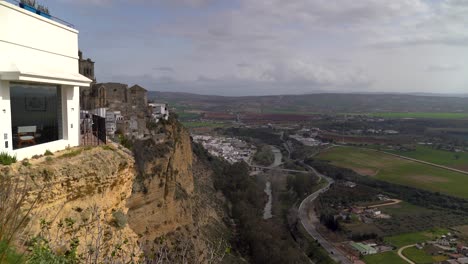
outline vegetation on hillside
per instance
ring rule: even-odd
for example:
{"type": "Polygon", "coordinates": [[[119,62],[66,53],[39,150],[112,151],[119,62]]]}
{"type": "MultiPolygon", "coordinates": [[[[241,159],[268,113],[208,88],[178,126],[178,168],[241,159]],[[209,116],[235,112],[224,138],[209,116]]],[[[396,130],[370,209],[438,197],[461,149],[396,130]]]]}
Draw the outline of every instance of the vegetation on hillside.
{"type": "Polygon", "coordinates": [[[307,258],[298,247],[287,231],[277,223],[273,221],[263,221],[262,214],[264,204],[263,187],[259,185],[257,181],[249,176],[249,170],[247,164],[243,163],[238,163],[231,165],[210,155],[198,144],[194,144],[193,148],[198,157],[203,159],[210,164],[214,171],[215,183],[215,188],[222,191],[228,200],[231,207],[231,213],[232,217],[235,221],[238,234],[232,242],[236,250],[249,258],[252,263],[309,263],[307,258]]]}

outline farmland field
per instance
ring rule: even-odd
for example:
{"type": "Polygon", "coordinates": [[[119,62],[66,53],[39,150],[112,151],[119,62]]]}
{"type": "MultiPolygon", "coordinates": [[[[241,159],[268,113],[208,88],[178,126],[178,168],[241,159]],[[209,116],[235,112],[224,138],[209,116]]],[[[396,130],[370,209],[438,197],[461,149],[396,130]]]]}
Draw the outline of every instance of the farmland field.
{"type": "Polygon", "coordinates": [[[449,230],[436,228],[432,230],[420,232],[410,233],[393,236],[384,238],[384,241],[398,248],[409,245],[424,242],[428,240],[433,239],[438,236],[440,236],[447,233],[448,231],[449,230]]]}
{"type": "Polygon", "coordinates": [[[414,262],[418,264],[425,264],[438,263],[448,259],[447,257],[440,255],[432,256],[423,250],[418,249],[415,247],[405,249],[402,253],[403,255],[408,258],[414,262]]]}
{"type": "Polygon", "coordinates": [[[190,128],[207,127],[215,128],[218,127],[223,127],[226,125],[222,123],[205,122],[201,122],[201,121],[199,122],[182,122],[183,126],[187,127],[185,128],[190,128]]]}
{"type": "Polygon", "coordinates": [[[411,151],[387,151],[395,154],[407,157],[421,160],[445,166],[468,171],[468,153],[464,152],[457,153],[448,151],[434,149],[429,147],[423,146],[417,146],[415,150],[411,151]]]}
{"type": "MultiPolygon", "coordinates": [[[[385,242],[394,246],[398,249],[399,248],[404,246],[418,243],[426,241],[442,235],[448,232],[446,229],[434,229],[432,230],[420,232],[403,234],[384,238],[385,242]]],[[[393,263],[397,264],[406,262],[397,255],[397,250],[365,256],[363,259],[367,264],[378,264],[393,263]]],[[[411,248],[404,250],[404,255],[413,260],[417,263],[426,263],[425,261],[429,259],[434,260],[441,261],[445,260],[437,256],[433,257],[426,255],[425,251],[416,252],[411,248]]],[[[433,263],[431,261],[427,263],[433,263]]]]}
{"type": "Polygon", "coordinates": [[[437,119],[468,119],[468,113],[442,113],[420,112],[403,112],[405,113],[399,112],[388,112],[384,113],[369,113],[368,115],[377,117],[390,118],[416,118],[437,119]]]}
{"type": "Polygon", "coordinates": [[[364,260],[366,264],[407,264],[407,262],[400,258],[395,251],[389,251],[387,252],[364,256],[363,260],[364,260]]]}
{"type": "Polygon", "coordinates": [[[201,114],[189,112],[178,112],[177,114],[179,118],[179,120],[183,121],[186,120],[190,120],[200,118],[201,114]]]}
{"type": "Polygon", "coordinates": [[[334,165],[351,169],[362,175],[366,175],[385,181],[447,194],[464,198],[468,198],[468,175],[447,170],[440,168],[403,159],[390,155],[372,150],[352,147],[335,147],[321,153],[317,158],[330,161],[334,165]]]}

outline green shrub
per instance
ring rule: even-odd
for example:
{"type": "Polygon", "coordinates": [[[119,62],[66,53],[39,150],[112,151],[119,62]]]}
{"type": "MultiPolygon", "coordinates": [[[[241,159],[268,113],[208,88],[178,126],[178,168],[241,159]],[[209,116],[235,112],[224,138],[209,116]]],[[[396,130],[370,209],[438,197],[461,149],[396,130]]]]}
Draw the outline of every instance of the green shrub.
{"type": "Polygon", "coordinates": [[[117,211],[112,213],[113,217],[112,224],[117,227],[119,228],[123,228],[126,226],[127,222],[127,216],[120,210],[117,211]]]}
{"type": "Polygon", "coordinates": [[[133,142],[128,138],[124,135],[120,134],[118,137],[119,141],[120,144],[126,148],[131,150],[133,147],[133,142]]]}
{"type": "Polygon", "coordinates": [[[24,262],[23,255],[20,254],[15,251],[15,249],[9,246],[8,243],[1,241],[0,244],[0,263],[15,264],[24,262]]]}
{"type": "Polygon", "coordinates": [[[5,152],[1,152],[0,155],[0,164],[3,165],[10,165],[17,162],[16,156],[12,156],[5,152]]]}
{"type": "Polygon", "coordinates": [[[43,264],[47,263],[64,264],[72,264],[79,263],[78,259],[76,255],[76,249],[78,245],[78,241],[73,239],[70,243],[70,249],[62,255],[56,254],[51,248],[48,241],[41,238],[37,238],[32,249],[32,251],[27,261],[28,264],[43,264]]]}
{"type": "Polygon", "coordinates": [[[112,147],[108,145],[104,145],[100,147],[104,150],[114,151],[116,150],[112,147]]]}
{"type": "Polygon", "coordinates": [[[44,156],[53,156],[54,155],[50,150],[46,150],[44,154],[44,156]]]}
{"type": "Polygon", "coordinates": [[[46,162],[50,162],[54,159],[53,158],[49,156],[47,157],[46,158],[46,162]]]}
{"type": "Polygon", "coordinates": [[[70,158],[78,155],[81,154],[82,150],[83,149],[78,149],[71,151],[64,154],[59,157],[61,158],[70,158]]]}

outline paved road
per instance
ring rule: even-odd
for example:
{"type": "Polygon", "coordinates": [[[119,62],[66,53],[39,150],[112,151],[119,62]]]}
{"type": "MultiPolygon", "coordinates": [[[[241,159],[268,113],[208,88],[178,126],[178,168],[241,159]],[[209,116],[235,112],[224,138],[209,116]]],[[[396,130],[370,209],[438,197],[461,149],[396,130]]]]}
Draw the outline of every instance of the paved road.
{"type": "Polygon", "coordinates": [[[268,170],[279,171],[288,172],[305,173],[311,173],[308,171],[295,170],[289,169],[285,169],[274,167],[266,167],[262,166],[250,165],[251,168],[255,168],[263,170],[268,170]]]}
{"type": "Polygon", "coordinates": [[[313,201],[322,193],[328,190],[331,184],[334,182],[333,179],[327,177],[322,174],[318,173],[315,169],[305,164],[302,165],[306,166],[310,170],[316,173],[321,179],[325,179],[327,181],[327,185],[323,187],[319,190],[310,195],[302,201],[299,207],[299,217],[302,224],[305,229],[313,238],[317,240],[320,245],[329,253],[331,258],[335,261],[339,263],[346,264],[353,264],[338,248],[328,241],[316,230],[315,225],[319,224],[319,220],[313,208],[313,201]]]}
{"type": "Polygon", "coordinates": [[[405,246],[399,249],[398,252],[397,252],[400,257],[407,262],[411,264],[416,264],[416,263],[407,258],[402,254],[403,250],[407,249],[408,248],[416,246],[414,244],[412,245],[405,246]]]}

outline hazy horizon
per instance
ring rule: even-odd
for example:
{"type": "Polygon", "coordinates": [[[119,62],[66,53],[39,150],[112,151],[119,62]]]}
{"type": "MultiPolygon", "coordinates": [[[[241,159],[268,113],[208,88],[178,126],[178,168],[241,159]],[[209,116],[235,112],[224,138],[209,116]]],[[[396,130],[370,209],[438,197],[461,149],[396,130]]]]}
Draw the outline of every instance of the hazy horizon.
{"type": "Polygon", "coordinates": [[[148,92],[163,93],[179,93],[184,94],[184,93],[196,95],[216,96],[227,97],[240,97],[273,96],[298,96],[303,95],[326,94],[345,94],[364,95],[368,94],[369,95],[398,95],[421,96],[447,97],[454,97],[463,98],[468,97],[468,93],[434,93],[412,92],[384,92],[386,91],[378,92],[367,92],[361,91],[351,92],[329,91],[321,91],[305,93],[283,93],[273,94],[251,95],[225,95],[205,93],[200,93],[181,91],[168,91],[152,90],[148,90],[148,92]]]}
{"type": "Polygon", "coordinates": [[[237,96],[276,94],[300,94],[316,92],[397,92],[459,94],[466,93],[468,85],[468,66],[465,59],[468,55],[468,2],[456,0],[397,0],[393,1],[301,0],[291,1],[269,0],[118,0],[43,0],[54,15],[75,24],[80,33],[80,48],[86,56],[96,61],[96,76],[99,82],[115,82],[138,83],[150,90],[170,91],[237,96]]]}

